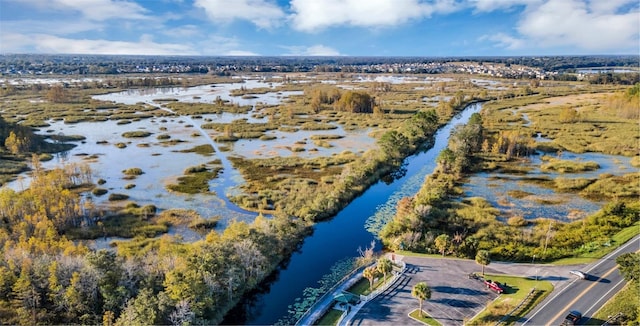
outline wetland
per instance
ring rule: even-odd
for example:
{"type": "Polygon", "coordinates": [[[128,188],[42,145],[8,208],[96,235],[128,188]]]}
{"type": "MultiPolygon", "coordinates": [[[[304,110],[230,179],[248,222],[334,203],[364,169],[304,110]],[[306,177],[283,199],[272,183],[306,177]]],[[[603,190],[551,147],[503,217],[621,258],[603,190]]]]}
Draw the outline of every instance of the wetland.
{"type": "MultiPolygon", "coordinates": [[[[29,128],[49,145],[67,146],[30,159],[35,149],[6,132],[3,151],[2,211],[9,229],[1,237],[32,257],[48,252],[45,264],[66,259],[62,267],[70,273],[48,272],[63,278],[62,287],[70,288],[74,271],[80,280],[121,284],[126,290],[96,290],[111,306],[79,307],[74,313],[83,313],[94,322],[110,311],[116,318],[127,311],[125,303],[155,295],[166,302],[156,308],[167,317],[187,305],[195,321],[254,324],[293,323],[333,283],[356,266],[358,250],[373,242],[376,248],[436,253],[436,238],[444,234],[452,238],[443,252],[465,258],[480,249],[492,248],[493,256],[505,260],[523,260],[535,254],[550,260],[596,251],[610,240],[611,235],[637,221],[638,171],[638,116],[624,94],[634,91],[629,86],[547,81],[536,83],[460,75],[388,75],[374,77],[358,74],[247,74],[227,78],[177,81],[180,85],[109,88],[76,84],[17,87],[1,96],[4,130],[29,128]],[[4,204],[47,198],[43,189],[65,193],[59,202],[74,202],[67,216],[4,204]],[[581,220],[583,229],[601,225],[605,219],[608,226],[578,251],[561,251],[560,245],[574,250],[580,241],[567,236],[581,220]],[[57,246],[46,249],[25,242],[11,232],[32,236],[45,233],[55,229],[57,246]],[[95,271],[116,268],[117,281],[104,280],[80,265],[95,271]],[[46,171],[68,177],[69,183],[49,185],[46,171]],[[550,244],[540,242],[553,226],[555,232],[550,244]],[[505,238],[523,239],[516,244],[506,242],[505,238]],[[119,267],[136,261],[140,267],[119,267]],[[19,226],[21,218],[33,224],[19,226]],[[70,256],[81,263],[68,262],[70,256]]],[[[61,322],[76,320],[43,313],[42,320],[61,322]]],[[[17,279],[20,268],[1,270],[17,279]]],[[[12,257],[13,266],[21,266],[26,260],[12,257]]],[[[65,304],[49,298],[45,305],[65,304]]]]}

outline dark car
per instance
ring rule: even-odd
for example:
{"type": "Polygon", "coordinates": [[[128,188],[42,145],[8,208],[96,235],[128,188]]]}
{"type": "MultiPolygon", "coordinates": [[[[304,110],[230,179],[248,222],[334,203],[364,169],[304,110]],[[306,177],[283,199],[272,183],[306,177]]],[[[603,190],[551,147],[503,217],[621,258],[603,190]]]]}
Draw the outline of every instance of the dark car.
{"type": "Polygon", "coordinates": [[[561,325],[574,325],[578,324],[578,323],[582,317],[581,313],[577,311],[570,311],[568,315],[565,318],[565,319],[561,325]]]}

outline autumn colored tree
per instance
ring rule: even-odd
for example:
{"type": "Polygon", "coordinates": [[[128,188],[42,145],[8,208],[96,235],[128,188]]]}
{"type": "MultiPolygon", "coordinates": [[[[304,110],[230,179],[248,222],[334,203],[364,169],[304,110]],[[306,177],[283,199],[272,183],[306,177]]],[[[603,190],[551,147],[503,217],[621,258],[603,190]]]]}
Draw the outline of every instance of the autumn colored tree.
{"type": "Polygon", "coordinates": [[[370,267],[366,267],[363,271],[363,277],[364,277],[369,280],[369,288],[370,290],[373,286],[374,279],[379,275],[376,266],[368,266],[370,267]]]}

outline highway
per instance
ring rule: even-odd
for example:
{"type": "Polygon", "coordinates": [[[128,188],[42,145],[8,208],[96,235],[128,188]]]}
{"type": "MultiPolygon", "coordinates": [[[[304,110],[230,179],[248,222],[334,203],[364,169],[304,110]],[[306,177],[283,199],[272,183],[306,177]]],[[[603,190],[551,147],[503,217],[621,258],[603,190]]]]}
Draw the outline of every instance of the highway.
{"type": "MultiPolygon", "coordinates": [[[[565,286],[556,290],[524,318],[520,324],[533,326],[538,325],[560,325],[570,310],[576,310],[582,313],[583,317],[578,324],[586,324],[592,315],[596,313],[599,308],[625,286],[626,282],[619,272],[615,260],[621,254],[640,250],[640,237],[636,237],[631,240],[602,259],[587,266],[582,271],[591,277],[587,280],[575,279],[565,286]]],[[[568,275],[558,275],[564,278],[568,275]]]]}

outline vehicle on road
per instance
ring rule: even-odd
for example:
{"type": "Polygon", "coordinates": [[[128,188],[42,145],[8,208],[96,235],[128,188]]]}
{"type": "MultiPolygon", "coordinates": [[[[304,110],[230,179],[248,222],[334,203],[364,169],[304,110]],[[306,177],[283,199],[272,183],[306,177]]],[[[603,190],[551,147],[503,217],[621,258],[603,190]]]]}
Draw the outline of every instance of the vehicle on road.
{"type": "Polygon", "coordinates": [[[588,275],[583,272],[578,270],[571,270],[569,273],[579,278],[580,279],[584,280],[588,279],[588,275]]]}
{"type": "Polygon", "coordinates": [[[565,318],[562,324],[560,325],[574,325],[578,324],[578,323],[582,317],[581,313],[577,311],[570,311],[568,315],[565,318]]]}

